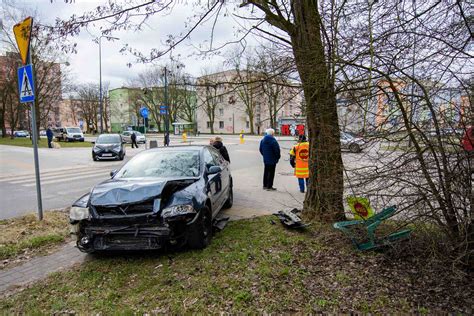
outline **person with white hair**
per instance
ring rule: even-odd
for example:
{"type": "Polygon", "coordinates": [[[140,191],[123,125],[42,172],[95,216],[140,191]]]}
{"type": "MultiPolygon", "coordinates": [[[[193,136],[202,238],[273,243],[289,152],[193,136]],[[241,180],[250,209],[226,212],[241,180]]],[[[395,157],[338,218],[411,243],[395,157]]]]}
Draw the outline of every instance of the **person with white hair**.
{"type": "Polygon", "coordinates": [[[264,138],[261,140],[259,150],[263,158],[264,164],[263,187],[264,190],[277,190],[273,186],[274,179],[276,166],[281,156],[280,153],[280,147],[277,141],[273,135],[275,131],[271,128],[266,129],[264,138]]]}

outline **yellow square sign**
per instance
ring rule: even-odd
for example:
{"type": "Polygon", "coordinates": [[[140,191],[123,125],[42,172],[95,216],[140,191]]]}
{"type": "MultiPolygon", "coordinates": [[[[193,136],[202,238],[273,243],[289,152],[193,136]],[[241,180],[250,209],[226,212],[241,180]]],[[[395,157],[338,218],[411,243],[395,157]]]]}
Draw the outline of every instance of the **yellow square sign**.
{"type": "Polygon", "coordinates": [[[27,17],[27,18],[13,27],[13,30],[17,44],[19,50],[23,65],[27,64],[27,61],[30,43],[31,30],[33,22],[33,17],[27,17]]]}

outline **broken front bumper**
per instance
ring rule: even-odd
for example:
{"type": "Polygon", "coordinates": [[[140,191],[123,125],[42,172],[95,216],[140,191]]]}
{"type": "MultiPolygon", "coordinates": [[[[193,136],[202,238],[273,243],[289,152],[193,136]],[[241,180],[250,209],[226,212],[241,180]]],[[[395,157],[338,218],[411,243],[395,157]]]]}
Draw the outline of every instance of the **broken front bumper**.
{"type": "Polygon", "coordinates": [[[73,226],[72,232],[76,231],[77,239],[77,245],[80,250],[84,252],[89,252],[111,250],[152,250],[161,249],[169,245],[176,245],[184,234],[177,234],[172,228],[164,226],[145,224],[119,225],[98,225],[81,223],[73,226]]]}

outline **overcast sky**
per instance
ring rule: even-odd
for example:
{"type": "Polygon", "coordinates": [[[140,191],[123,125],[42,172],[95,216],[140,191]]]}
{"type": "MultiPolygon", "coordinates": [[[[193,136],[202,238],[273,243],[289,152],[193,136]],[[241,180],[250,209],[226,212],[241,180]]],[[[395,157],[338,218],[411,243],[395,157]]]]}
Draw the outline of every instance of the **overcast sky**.
{"type": "MultiPolygon", "coordinates": [[[[168,16],[154,16],[150,18],[141,32],[121,31],[112,35],[121,39],[113,42],[102,39],[102,82],[110,82],[110,88],[115,88],[127,85],[127,82],[139,73],[152,65],[136,63],[136,59],[130,55],[124,55],[119,52],[124,44],[128,44],[146,54],[153,48],[161,49],[165,47],[163,43],[169,34],[178,34],[184,30],[186,18],[192,16],[193,10],[191,5],[180,4],[186,1],[180,1],[168,16]],[[134,63],[131,68],[127,67],[127,63],[134,63]]],[[[68,68],[75,82],[80,83],[99,82],[99,52],[98,45],[93,41],[100,33],[97,25],[83,30],[79,37],[74,37],[73,41],[77,42],[78,53],[64,56],[63,60],[71,63],[68,68]]],[[[207,68],[213,69],[224,68],[223,64],[224,58],[217,56],[198,56],[198,45],[209,45],[210,33],[213,19],[200,27],[192,33],[191,38],[172,51],[174,57],[180,55],[180,59],[185,65],[185,71],[196,77],[202,74],[202,69],[207,68]]],[[[83,0],[76,0],[71,4],[67,4],[62,0],[56,0],[52,2],[48,0],[15,0],[14,5],[29,12],[38,12],[36,14],[43,24],[53,24],[56,18],[68,18],[73,14],[80,15],[84,12],[94,8],[103,1],[83,0]]],[[[234,18],[222,16],[216,25],[214,37],[214,47],[237,38],[236,31],[240,28],[234,18]]],[[[159,59],[156,64],[161,65],[169,61],[169,54],[159,59]]],[[[253,37],[248,37],[249,46],[255,46],[259,42],[253,37]]],[[[234,7],[226,8],[230,14],[234,7]]]]}

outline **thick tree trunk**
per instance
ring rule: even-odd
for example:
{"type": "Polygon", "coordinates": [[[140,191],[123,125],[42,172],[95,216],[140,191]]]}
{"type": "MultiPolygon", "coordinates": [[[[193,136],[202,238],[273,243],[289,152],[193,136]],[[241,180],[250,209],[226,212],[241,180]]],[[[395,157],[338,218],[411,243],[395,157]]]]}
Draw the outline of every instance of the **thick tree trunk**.
{"type": "Polygon", "coordinates": [[[316,1],[300,0],[294,3],[295,28],[291,38],[296,65],[301,78],[305,96],[310,146],[310,181],[304,205],[304,212],[308,218],[331,222],[344,219],[343,202],[343,164],[341,155],[339,129],[334,84],[330,76],[330,66],[326,61],[320,27],[321,23],[316,1]]]}
{"type": "Polygon", "coordinates": [[[254,121],[254,116],[252,112],[251,114],[250,110],[248,114],[249,119],[250,133],[251,135],[255,134],[254,121]]]}

